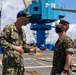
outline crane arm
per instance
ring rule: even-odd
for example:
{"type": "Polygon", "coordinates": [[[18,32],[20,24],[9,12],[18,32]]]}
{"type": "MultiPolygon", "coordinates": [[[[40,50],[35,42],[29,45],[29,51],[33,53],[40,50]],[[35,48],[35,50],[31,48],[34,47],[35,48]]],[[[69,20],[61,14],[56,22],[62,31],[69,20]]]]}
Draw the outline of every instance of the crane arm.
{"type": "Polygon", "coordinates": [[[70,9],[58,8],[51,8],[54,10],[62,11],[71,12],[76,13],[76,10],[74,9],[70,9]]]}

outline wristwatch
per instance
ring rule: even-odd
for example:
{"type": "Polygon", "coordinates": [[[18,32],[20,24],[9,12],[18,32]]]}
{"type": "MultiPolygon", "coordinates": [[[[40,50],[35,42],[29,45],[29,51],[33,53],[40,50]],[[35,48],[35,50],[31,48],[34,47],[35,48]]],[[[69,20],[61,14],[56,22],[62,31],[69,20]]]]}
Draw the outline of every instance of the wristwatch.
{"type": "Polygon", "coordinates": [[[64,74],[68,73],[68,70],[64,69],[63,70],[64,74]]]}

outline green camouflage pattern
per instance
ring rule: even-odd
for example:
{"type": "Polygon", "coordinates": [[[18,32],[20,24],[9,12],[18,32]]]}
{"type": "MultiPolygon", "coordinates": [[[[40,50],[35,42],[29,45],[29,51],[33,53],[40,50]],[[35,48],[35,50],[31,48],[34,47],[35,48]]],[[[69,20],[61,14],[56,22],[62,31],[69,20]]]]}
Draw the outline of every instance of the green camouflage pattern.
{"type": "MultiPolygon", "coordinates": [[[[55,43],[55,47],[53,59],[53,64],[52,73],[51,71],[52,75],[55,75],[55,73],[61,74],[62,70],[63,71],[66,59],[66,57],[67,53],[72,52],[70,53],[74,53],[74,46],[73,41],[69,38],[71,37],[65,36],[61,36],[63,37],[58,38],[57,42],[55,43]]],[[[72,72],[72,68],[70,64],[70,70],[69,68],[70,72],[69,70],[68,75],[73,75],[71,74],[72,72]]]]}
{"type": "Polygon", "coordinates": [[[24,75],[24,68],[22,67],[13,67],[5,65],[3,67],[3,71],[2,75],[24,75]]]}
{"type": "MultiPolygon", "coordinates": [[[[24,52],[29,52],[29,47],[26,43],[26,37],[23,29],[21,28],[20,32],[18,31],[15,25],[16,24],[9,24],[11,25],[6,25],[4,29],[2,31],[0,35],[0,45],[4,50],[2,63],[4,66],[5,67],[6,65],[6,69],[8,65],[10,69],[11,66],[11,68],[14,67],[20,67],[24,68],[23,60],[23,56],[19,51],[18,53],[15,49],[14,51],[14,46],[22,46],[24,50],[24,52]]],[[[10,74],[7,73],[5,74],[2,75],[12,75],[14,74],[10,74]]],[[[22,74],[17,74],[20,75],[22,74]]],[[[15,73],[14,75],[16,75],[15,73]]]]}

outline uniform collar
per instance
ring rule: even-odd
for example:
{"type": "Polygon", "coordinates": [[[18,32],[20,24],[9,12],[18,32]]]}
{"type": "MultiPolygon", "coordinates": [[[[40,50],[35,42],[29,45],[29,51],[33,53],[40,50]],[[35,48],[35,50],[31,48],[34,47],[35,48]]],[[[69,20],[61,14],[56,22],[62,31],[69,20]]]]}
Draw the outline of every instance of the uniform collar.
{"type": "MultiPolygon", "coordinates": [[[[14,22],[14,30],[17,32],[19,32],[15,24],[14,22]]],[[[22,28],[19,30],[22,31],[22,28]]]]}

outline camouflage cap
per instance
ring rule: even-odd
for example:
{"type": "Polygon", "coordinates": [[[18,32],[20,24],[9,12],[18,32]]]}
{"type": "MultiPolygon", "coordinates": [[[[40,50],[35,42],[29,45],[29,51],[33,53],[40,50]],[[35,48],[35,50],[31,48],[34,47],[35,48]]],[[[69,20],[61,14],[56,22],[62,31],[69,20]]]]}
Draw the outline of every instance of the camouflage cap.
{"type": "Polygon", "coordinates": [[[64,20],[60,20],[59,24],[55,25],[58,26],[66,26],[68,30],[69,28],[69,22],[64,20]]]}
{"type": "Polygon", "coordinates": [[[25,11],[20,11],[19,13],[18,11],[17,18],[22,17],[28,17],[28,18],[32,16],[32,15],[27,14],[25,11]]]}

